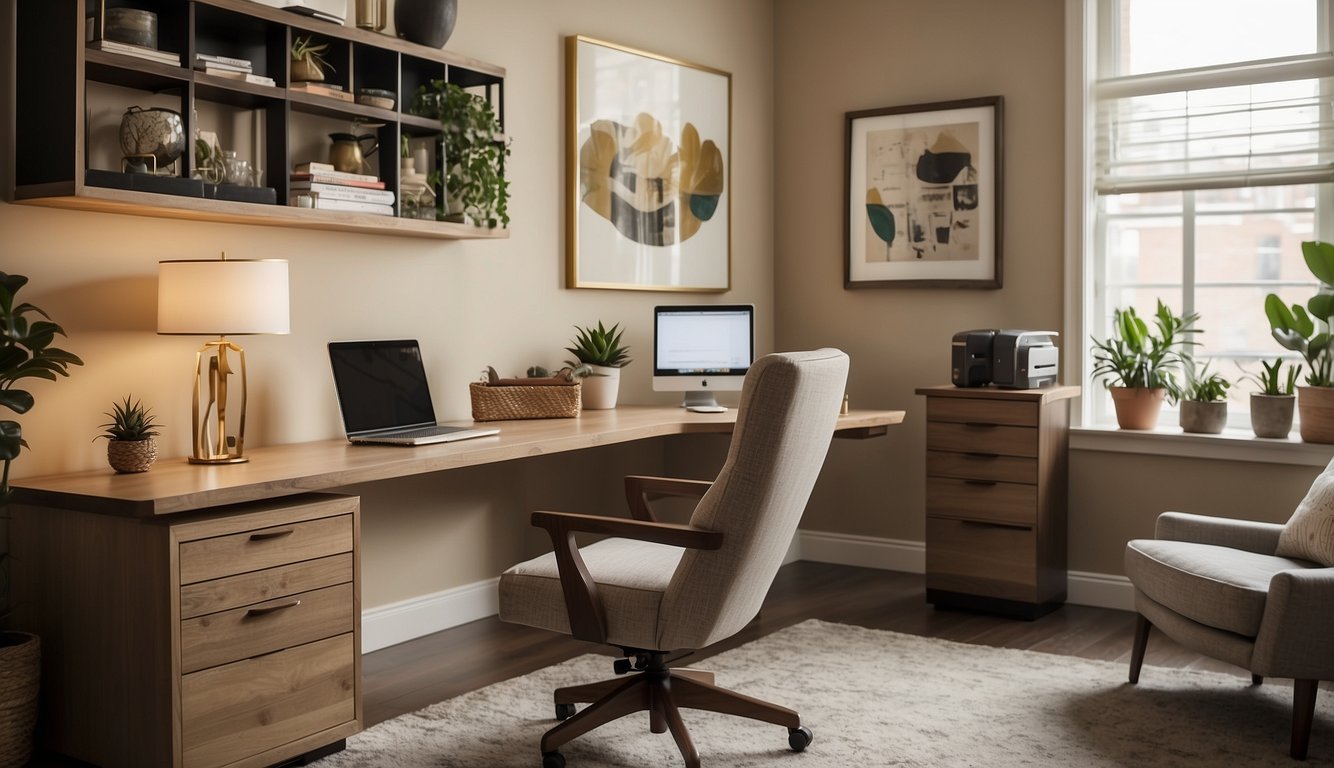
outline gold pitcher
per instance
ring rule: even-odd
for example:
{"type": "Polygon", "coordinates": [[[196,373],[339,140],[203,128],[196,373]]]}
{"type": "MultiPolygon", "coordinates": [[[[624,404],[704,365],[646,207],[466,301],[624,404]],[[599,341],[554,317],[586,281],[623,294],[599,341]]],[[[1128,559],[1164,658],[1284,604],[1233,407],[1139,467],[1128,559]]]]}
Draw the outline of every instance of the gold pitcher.
{"type": "Polygon", "coordinates": [[[374,154],[378,149],[378,140],[375,134],[356,135],[351,133],[338,132],[329,134],[332,143],[330,147],[328,161],[337,171],[351,173],[364,173],[366,168],[365,158],[374,154]],[[362,142],[368,140],[375,142],[369,149],[363,152],[362,142]]]}

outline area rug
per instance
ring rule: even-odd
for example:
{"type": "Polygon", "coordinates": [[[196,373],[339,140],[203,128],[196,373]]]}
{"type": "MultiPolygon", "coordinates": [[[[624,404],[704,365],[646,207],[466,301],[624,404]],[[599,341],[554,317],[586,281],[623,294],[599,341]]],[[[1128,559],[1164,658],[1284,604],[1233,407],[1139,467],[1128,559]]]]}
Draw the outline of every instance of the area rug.
{"type": "MultiPolygon", "coordinates": [[[[786,728],[692,710],[682,711],[706,768],[851,768],[891,766],[1094,766],[1150,768],[1188,766],[1334,766],[1334,694],[1321,691],[1308,763],[1289,760],[1291,688],[1277,680],[1255,688],[1241,676],[1145,666],[1139,686],[1126,684],[1127,665],[1044,653],[979,646],[810,620],[703,661],[698,666],[716,671],[718,684],[796,708],[815,735],[811,746],[802,754],[787,751],[786,728]]],[[[539,736],[553,724],[552,689],[611,677],[609,658],[589,655],[491,686],[377,725],[348,740],[347,749],[316,764],[324,768],[539,768],[539,736]]],[[[570,768],[652,768],[683,765],[670,734],[650,734],[645,714],[599,728],[562,748],[570,768]]]]}

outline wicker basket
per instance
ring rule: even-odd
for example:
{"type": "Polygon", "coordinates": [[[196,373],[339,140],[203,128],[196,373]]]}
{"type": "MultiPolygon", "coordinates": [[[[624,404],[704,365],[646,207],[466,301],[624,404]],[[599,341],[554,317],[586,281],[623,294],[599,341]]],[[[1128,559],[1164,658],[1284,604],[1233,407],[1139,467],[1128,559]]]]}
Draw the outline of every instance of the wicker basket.
{"type": "Polygon", "coordinates": [[[119,473],[135,473],[147,471],[153,464],[157,457],[157,446],[154,438],[135,441],[113,440],[108,441],[108,464],[119,473]]]}
{"type": "Polygon", "coordinates": [[[568,418],[578,416],[581,406],[581,381],[571,385],[526,386],[491,386],[478,382],[470,383],[470,390],[473,418],[477,421],[554,418],[568,418]]]}
{"type": "Polygon", "coordinates": [[[0,768],[15,768],[26,763],[32,751],[32,739],[37,716],[40,662],[40,642],[37,636],[19,632],[0,633],[0,768]],[[18,644],[6,644],[16,640],[18,644]]]}

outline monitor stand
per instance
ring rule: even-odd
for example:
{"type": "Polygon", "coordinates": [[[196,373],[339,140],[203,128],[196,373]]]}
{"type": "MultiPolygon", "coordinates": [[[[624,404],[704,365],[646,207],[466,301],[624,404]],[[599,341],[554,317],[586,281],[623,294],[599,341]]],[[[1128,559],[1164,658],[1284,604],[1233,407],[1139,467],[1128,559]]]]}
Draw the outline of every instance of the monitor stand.
{"type": "Polygon", "coordinates": [[[688,391],[685,395],[681,406],[689,411],[703,413],[725,413],[728,409],[718,404],[712,392],[706,391],[688,391]]]}

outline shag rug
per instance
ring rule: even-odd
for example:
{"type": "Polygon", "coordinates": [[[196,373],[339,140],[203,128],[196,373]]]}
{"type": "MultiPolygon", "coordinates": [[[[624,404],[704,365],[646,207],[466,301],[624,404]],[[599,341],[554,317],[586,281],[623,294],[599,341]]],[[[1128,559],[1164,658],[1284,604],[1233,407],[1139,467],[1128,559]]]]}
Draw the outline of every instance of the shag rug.
{"type": "MultiPolygon", "coordinates": [[[[1254,688],[1245,676],[1145,666],[1138,686],[1126,684],[1127,665],[1044,653],[979,646],[810,620],[705,660],[698,665],[717,672],[717,684],[797,709],[815,737],[805,753],[788,752],[786,728],[694,710],[682,710],[704,766],[711,768],[851,768],[893,766],[1103,766],[1123,768],[1195,766],[1334,766],[1334,695],[1321,691],[1307,764],[1288,758],[1292,687],[1276,680],[1254,688]]],[[[481,689],[377,725],[349,739],[346,750],[316,763],[323,768],[539,768],[539,736],[553,725],[552,689],[611,677],[609,658],[589,655],[481,689]]],[[[570,768],[652,768],[683,765],[670,734],[651,735],[643,713],[597,729],[561,748],[570,768]]]]}

